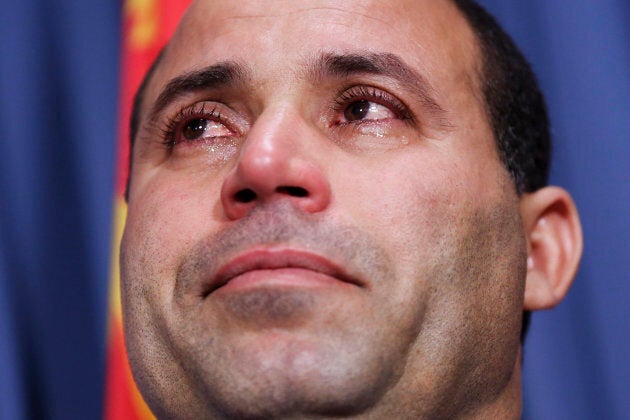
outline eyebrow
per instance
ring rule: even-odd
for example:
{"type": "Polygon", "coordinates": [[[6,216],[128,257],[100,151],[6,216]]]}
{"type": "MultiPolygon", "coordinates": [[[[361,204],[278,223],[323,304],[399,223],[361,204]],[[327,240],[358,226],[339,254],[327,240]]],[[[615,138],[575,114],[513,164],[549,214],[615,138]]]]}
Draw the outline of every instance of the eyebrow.
{"type": "MultiPolygon", "coordinates": [[[[410,90],[430,112],[441,115],[446,113],[433,96],[434,89],[427,79],[410,67],[397,55],[390,53],[366,52],[361,51],[348,53],[322,53],[314,59],[306,63],[306,73],[303,77],[319,80],[327,77],[346,78],[356,75],[364,74],[382,76],[390,78],[401,84],[403,88],[410,90]]],[[[246,85],[250,80],[250,73],[247,67],[235,61],[225,61],[197,70],[189,72],[171,79],[162,90],[149,112],[149,121],[156,121],[160,114],[170,103],[187,94],[207,90],[214,90],[236,85],[246,85]]],[[[443,125],[448,125],[442,118],[443,125]]]]}
{"type": "Polygon", "coordinates": [[[419,98],[422,104],[431,111],[440,114],[446,113],[434,97],[434,88],[427,79],[404,62],[398,55],[390,53],[366,52],[342,53],[323,53],[307,66],[307,72],[312,73],[316,79],[331,76],[345,78],[355,75],[365,74],[381,76],[385,76],[394,80],[410,91],[419,98]]]}
{"type": "Polygon", "coordinates": [[[242,64],[230,61],[226,61],[209,66],[202,69],[189,72],[171,79],[162,90],[152,107],[149,113],[149,121],[155,121],[161,112],[172,102],[184,95],[204,90],[218,89],[240,84],[245,84],[249,78],[247,69],[242,64]]]}

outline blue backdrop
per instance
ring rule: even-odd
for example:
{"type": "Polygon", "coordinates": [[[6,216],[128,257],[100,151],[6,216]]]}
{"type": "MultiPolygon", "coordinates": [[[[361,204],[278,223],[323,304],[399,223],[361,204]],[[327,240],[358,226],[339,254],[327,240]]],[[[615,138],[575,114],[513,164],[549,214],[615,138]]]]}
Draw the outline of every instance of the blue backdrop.
{"type": "MultiPolygon", "coordinates": [[[[0,17],[0,419],[99,418],[102,411],[102,386],[114,160],[121,4],[115,0],[2,0],[0,17]]],[[[524,398],[526,419],[623,419],[630,411],[630,331],[626,325],[630,319],[630,113],[630,2],[626,0],[484,0],[530,58],[546,94],[553,123],[555,150],[552,181],[571,190],[581,212],[586,242],[584,259],[576,283],[563,304],[554,311],[535,314],[525,350],[524,398]]]]}

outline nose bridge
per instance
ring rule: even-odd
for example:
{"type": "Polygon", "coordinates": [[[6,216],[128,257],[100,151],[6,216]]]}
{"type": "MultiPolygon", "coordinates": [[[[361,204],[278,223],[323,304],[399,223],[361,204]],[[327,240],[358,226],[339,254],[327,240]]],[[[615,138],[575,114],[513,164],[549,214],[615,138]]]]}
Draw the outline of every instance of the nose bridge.
{"type": "Polygon", "coordinates": [[[240,154],[238,166],[247,166],[251,160],[262,165],[272,165],[287,164],[292,157],[305,145],[297,140],[297,132],[302,130],[304,122],[297,112],[291,109],[288,104],[279,104],[268,107],[261,113],[252,126],[248,134],[240,154]]]}
{"type": "Polygon", "coordinates": [[[273,200],[287,200],[305,212],[318,212],[327,207],[330,197],[330,186],[323,170],[316,158],[323,150],[317,148],[316,140],[317,132],[297,110],[287,102],[279,103],[267,106],[252,125],[243,145],[235,166],[224,182],[221,195],[222,202],[226,215],[232,219],[242,217],[254,208],[273,200]]]}

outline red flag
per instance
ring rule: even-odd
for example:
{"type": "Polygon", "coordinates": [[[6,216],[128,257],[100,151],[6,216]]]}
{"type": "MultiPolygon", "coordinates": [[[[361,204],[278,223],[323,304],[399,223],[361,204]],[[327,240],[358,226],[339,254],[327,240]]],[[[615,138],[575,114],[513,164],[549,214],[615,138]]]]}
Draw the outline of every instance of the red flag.
{"type": "Polygon", "coordinates": [[[150,419],[154,418],[138,391],[132,377],[124,344],[120,300],[119,273],[118,258],[120,241],[126,215],[126,205],[124,199],[125,185],[128,173],[129,145],[129,121],[133,97],[144,75],[159,52],[169,39],[190,0],[124,0],[122,36],[122,60],[119,117],[116,193],[114,204],[114,223],[111,272],[110,277],[109,318],[108,328],[104,414],[105,420],[150,419]]]}

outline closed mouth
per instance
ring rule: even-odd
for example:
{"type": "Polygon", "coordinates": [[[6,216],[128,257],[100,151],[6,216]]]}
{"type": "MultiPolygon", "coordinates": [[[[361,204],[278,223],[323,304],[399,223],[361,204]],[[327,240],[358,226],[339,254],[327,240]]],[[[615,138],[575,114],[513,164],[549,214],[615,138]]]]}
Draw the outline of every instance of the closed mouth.
{"type": "Polygon", "coordinates": [[[232,279],[252,272],[289,269],[304,270],[323,275],[328,278],[360,287],[364,287],[363,283],[358,279],[350,275],[341,267],[327,258],[318,254],[307,251],[275,246],[271,248],[266,247],[258,248],[244,252],[231,259],[225,264],[220,267],[208,283],[203,294],[204,298],[216,290],[230,283],[232,279]]]}

